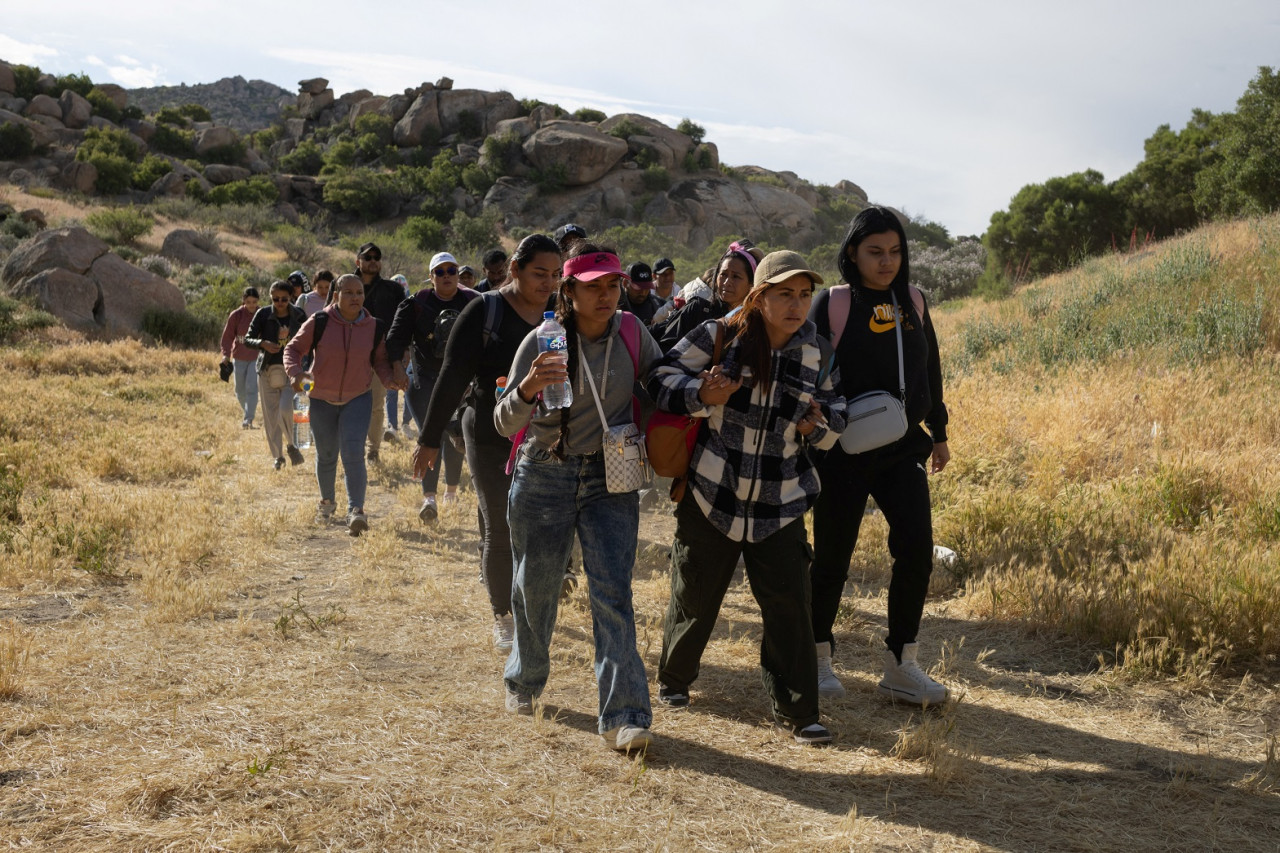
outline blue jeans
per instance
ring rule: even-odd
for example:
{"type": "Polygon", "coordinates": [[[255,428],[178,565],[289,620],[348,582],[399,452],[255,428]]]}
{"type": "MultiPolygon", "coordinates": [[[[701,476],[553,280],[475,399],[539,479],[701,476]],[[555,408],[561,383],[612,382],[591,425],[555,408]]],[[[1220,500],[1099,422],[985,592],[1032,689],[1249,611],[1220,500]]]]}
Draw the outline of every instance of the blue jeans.
{"type": "Polygon", "coordinates": [[[367,487],[367,474],[364,451],[365,439],[369,426],[372,410],[372,392],[366,392],[340,406],[312,397],[310,405],[310,421],[315,449],[317,479],[323,501],[333,501],[335,497],[335,480],[338,457],[341,456],[348,499],[348,511],[357,508],[363,509],[367,487]]]}
{"type": "Polygon", "coordinates": [[[242,411],[242,423],[249,424],[253,421],[259,401],[258,378],[256,367],[256,359],[248,360],[233,360],[234,372],[234,387],[236,396],[242,411]]]}
{"type": "Polygon", "coordinates": [[[543,450],[527,450],[520,455],[510,492],[508,514],[515,565],[512,602],[516,638],[503,674],[509,690],[533,696],[541,695],[550,671],[549,651],[565,569],[576,531],[581,542],[590,599],[595,647],[595,670],[599,694],[599,731],[603,733],[621,725],[650,726],[652,719],[647,679],[637,647],[631,583],[636,551],[639,511],[637,493],[610,494],[606,489],[603,458],[598,454],[568,457],[559,463],[543,450]]]}
{"type": "MultiPolygon", "coordinates": [[[[447,487],[456,488],[460,482],[461,475],[462,453],[456,449],[447,436],[442,436],[440,455],[436,469],[428,469],[422,480],[423,495],[436,493],[440,476],[443,473],[447,487]]],[[[412,378],[406,396],[406,403],[418,429],[421,433],[432,394],[438,378],[437,374],[419,376],[415,374],[412,378]]]]}

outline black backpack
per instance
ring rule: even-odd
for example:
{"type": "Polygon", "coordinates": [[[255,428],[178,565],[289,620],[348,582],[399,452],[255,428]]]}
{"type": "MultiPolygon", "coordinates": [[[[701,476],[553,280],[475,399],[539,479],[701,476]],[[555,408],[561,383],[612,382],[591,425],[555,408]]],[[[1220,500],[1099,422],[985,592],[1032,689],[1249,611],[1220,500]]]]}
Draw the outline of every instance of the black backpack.
{"type": "MultiPolygon", "coordinates": [[[[308,355],[313,356],[327,326],[330,314],[326,309],[316,313],[313,318],[313,324],[314,330],[310,349],[308,355]]],[[[373,347],[370,354],[370,365],[375,364],[377,346],[383,341],[386,331],[386,323],[374,316],[375,328],[373,347]]]]}

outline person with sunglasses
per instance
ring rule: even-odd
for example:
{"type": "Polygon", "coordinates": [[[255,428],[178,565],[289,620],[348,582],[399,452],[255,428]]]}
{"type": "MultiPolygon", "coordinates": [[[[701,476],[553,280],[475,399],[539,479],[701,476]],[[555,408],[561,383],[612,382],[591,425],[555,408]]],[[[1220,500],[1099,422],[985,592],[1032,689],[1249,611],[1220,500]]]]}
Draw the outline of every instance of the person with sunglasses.
{"type": "MultiPolygon", "coordinates": [[[[376,244],[368,242],[358,248],[356,255],[356,272],[364,286],[364,310],[390,328],[400,303],[406,298],[404,288],[399,284],[381,276],[382,252],[376,244]]],[[[370,420],[367,439],[367,461],[377,462],[384,433],[385,411],[381,401],[385,400],[387,388],[376,373],[372,377],[373,398],[381,404],[374,406],[370,420]]]]}
{"type": "Polygon", "coordinates": [[[300,464],[305,460],[300,450],[292,444],[294,391],[284,369],[283,352],[286,343],[295,336],[306,318],[306,314],[292,303],[291,285],[285,281],[275,281],[270,288],[271,305],[259,308],[252,318],[245,339],[245,345],[259,351],[256,363],[267,444],[276,470],[284,468],[286,451],[291,465],[300,464]]]}
{"type": "MultiPolygon", "coordinates": [[[[461,310],[480,294],[458,285],[458,263],[451,253],[440,252],[431,259],[429,285],[399,306],[387,337],[387,348],[397,383],[407,386],[406,394],[412,416],[421,435],[431,397],[442,369],[447,342],[461,310]],[[412,351],[412,379],[406,374],[405,363],[412,351]]],[[[441,444],[442,465],[428,469],[421,478],[423,499],[418,518],[425,523],[435,520],[438,514],[437,487],[442,467],[446,485],[443,503],[454,502],[461,476],[462,454],[449,440],[441,444]]]]}

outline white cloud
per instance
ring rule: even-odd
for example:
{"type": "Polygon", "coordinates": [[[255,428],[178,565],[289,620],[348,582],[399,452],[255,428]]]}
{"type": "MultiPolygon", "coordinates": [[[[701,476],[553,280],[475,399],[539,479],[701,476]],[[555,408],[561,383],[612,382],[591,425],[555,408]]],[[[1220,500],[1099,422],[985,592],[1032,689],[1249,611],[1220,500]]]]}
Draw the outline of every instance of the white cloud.
{"type": "Polygon", "coordinates": [[[107,66],[106,69],[112,81],[128,88],[150,87],[165,84],[165,72],[156,64],[148,67],[134,66],[107,66]]]}
{"type": "Polygon", "coordinates": [[[59,51],[54,48],[39,44],[22,42],[0,33],[0,54],[7,62],[28,65],[38,65],[44,59],[55,57],[59,55],[59,51]]]}

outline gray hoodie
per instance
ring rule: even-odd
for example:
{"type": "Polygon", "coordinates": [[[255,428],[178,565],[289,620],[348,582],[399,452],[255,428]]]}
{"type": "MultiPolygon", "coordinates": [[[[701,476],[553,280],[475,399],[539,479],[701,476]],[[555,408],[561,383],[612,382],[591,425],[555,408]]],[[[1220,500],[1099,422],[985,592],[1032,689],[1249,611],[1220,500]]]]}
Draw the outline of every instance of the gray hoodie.
{"type": "MultiPolygon", "coordinates": [[[[650,334],[642,327],[638,329],[638,372],[634,366],[620,333],[621,311],[611,319],[605,334],[594,343],[578,336],[578,372],[573,378],[573,394],[565,451],[566,455],[586,455],[601,450],[603,430],[593,396],[583,371],[590,370],[608,422],[612,426],[634,422],[632,402],[634,380],[645,382],[651,367],[661,359],[662,353],[650,334]],[[605,364],[606,349],[609,353],[607,376],[605,364]]],[[[510,437],[529,424],[529,430],[526,439],[541,449],[550,450],[558,440],[562,418],[560,409],[546,411],[539,403],[529,404],[520,399],[516,387],[525,376],[538,352],[535,328],[521,343],[508,374],[507,389],[494,410],[494,424],[499,433],[510,437]]]]}

